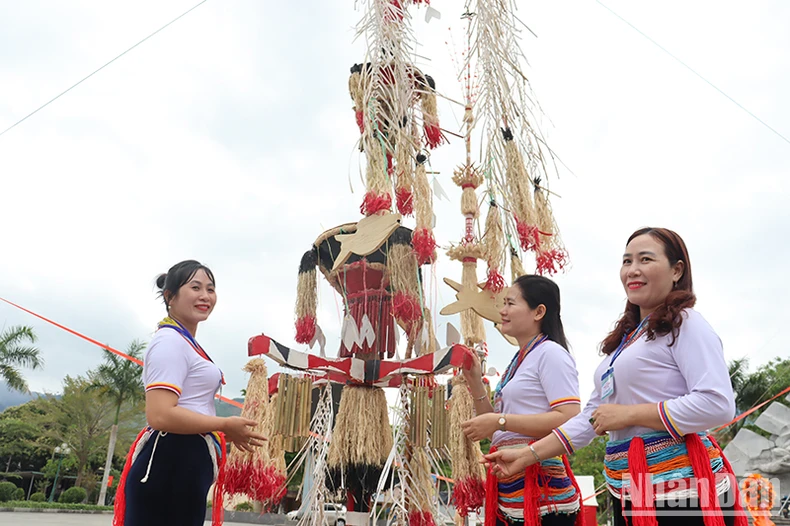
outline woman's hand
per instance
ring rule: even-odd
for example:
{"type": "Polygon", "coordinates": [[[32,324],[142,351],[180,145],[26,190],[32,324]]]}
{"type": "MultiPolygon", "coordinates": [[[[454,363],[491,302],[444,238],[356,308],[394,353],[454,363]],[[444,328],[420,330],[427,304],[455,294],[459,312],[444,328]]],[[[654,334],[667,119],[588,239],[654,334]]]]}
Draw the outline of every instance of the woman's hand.
{"type": "Polygon", "coordinates": [[[263,442],[268,439],[262,435],[251,430],[257,425],[257,421],[237,416],[223,418],[223,428],[222,430],[225,434],[227,440],[235,444],[236,447],[246,452],[252,452],[254,447],[259,447],[263,445],[263,442]]]}
{"type": "Polygon", "coordinates": [[[632,425],[632,406],[620,404],[601,404],[593,413],[590,421],[597,435],[602,435],[610,431],[614,431],[621,430],[632,425]]]}
{"type": "Polygon", "coordinates": [[[468,349],[467,357],[465,358],[462,369],[462,373],[466,381],[467,385],[471,386],[480,383],[482,384],[482,369],[480,360],[476,352],[472,349],[468,349]]]}
{"type": "Polygon", "coordinates": [[[485,413],[466,421],[461,424],[462,430],[468,439],[474,441],[479,441],[487,437],[491,437],[498,427],[498,420],[500,415],[495,413],[485,413]]]}
{"type": "Polygon", "coordinates": [[[518,448],[516,449],[505,449],[484,455],[484,463],[491,467],[494,474],[497,478],[505,478],[510,477],[518,473],[523,473],[526,468],[535,463],[534,458],[526,448],[518,448]]]}

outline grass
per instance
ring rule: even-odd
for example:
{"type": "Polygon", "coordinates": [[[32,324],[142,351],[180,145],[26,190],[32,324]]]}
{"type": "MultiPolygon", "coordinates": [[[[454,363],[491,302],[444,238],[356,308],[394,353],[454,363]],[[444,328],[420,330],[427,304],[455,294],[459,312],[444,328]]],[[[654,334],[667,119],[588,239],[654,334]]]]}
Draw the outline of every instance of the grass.
{"type": "Polygon", "coordinates": [[[0,508],[22,508],[45,509],[61,509],[70,510],[93,511],[112,511],[114,507],[108,506],[99,506],[87,504],[73,504],[55,503],[43,502],[21,501],[10,501],[0,503],[0,508]]]}

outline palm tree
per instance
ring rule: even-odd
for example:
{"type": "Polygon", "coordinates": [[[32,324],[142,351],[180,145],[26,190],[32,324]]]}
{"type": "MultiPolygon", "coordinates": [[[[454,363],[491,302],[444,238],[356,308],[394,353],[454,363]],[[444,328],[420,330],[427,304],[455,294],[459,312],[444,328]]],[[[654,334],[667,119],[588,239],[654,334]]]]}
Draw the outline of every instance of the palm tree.
{"type": "Polygon", "coordinates": [[[9,388],[22,392],[29,392],[27,383],[19,371],[19,367],[24,367],[32,369],[39,369],[43,367],[43,360],[40,356],[40,350],[34,346],[24,343],[35,343],[37,338],[33,331],[32,327],[24,326],[13,326],[0,333],[0,379],[4,380],[9,388]]]}
{"type": "MultiPolygon", "coordinates": [[[[136,403],[144,398],[144,388],[142,380],[142,369],[139,365],[118,356],[105,349],[104,362],[96,370],[89,373],[92,389],[100,389],[105,396],[112,400],[115,410],[115,417],[111,432],[107,455],[100,492],[97,504],[101,506],[105,505],[108,478],[110,472],[117,438],[119,417],[122,406],[126,403],[136,403]]],[[[138,339],[130,343],[125,352],[131,357],[139,358],[147,345],[138,339]]]]}

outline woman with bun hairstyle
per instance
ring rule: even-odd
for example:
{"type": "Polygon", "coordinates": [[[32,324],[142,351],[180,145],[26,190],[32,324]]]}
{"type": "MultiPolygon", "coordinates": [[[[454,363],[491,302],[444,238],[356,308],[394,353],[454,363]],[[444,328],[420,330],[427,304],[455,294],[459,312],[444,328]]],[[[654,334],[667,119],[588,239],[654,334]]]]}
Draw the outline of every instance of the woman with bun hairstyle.
{"type": "Polygon", "coordinates": [[[216,417],[213,399],[225,381],[222,372],[196,340],[198,324],[208,318],[216,303],[215,279],[209,268],[194,260],[187,260],[174,265],[167,273],[158,277],[156,282],[167,311],[145,353],[143,374],[146,396],[146,417],[148,425],[140,434],[131,448],[120,480],[115,503],[114,526],[139,526],[204,525],[208,489],[216,481],[213,502],[213,525],[222,524],[222,482],[227,440],[246,452],[261,445],[265,438],[251,430],[256,421],[238,417],[216,417]]]}
{"type": "MultiPolygon", "coordinates": [[[[472,395],[477,416],[462,424],[463,431],[470,440],[477,441],[487,437],[492,438],[492,451],[528,451],[531,443],[545,436],[580,411],[578,376],[574,360],[569,352],[560,313],[560,288],[550,279],[535,275],[524,275],[517,279],[507,293],[501,313],[503,333],[516,339],[520,348],[513,357],[496,388],[493,405],[483,385],[480,361],[475,356],[470,367],[462,370],[472,395]]],[[[569,526],[582,519],[580,512],[580,492],[566,458],[559,452],[526,471],[514,472],[499,480],[490,472],[486,487],[486,525],[569,526]]]]}
{"type": "Polygon", "coordinates": [[[589,402],[581,413],[533,445],[533,450],[525,453],[503,450],[487,455],[486,459],[500,477],[520,472],[540,459],[586,447],[597,435],[608,434],[604,473],[613,501],[616,526],[697,525],[703,526],[746,525],[746,519],[739,501],[738,488],[731,467],[714,439],[706,430],[730,422],[735,412],[734,397],[720,339],[703,317],[693,309],[695,302],[690,261],[686,245],[678,234],[665,228],[642,228],[628,238],[619,275],[627,297],[625,312],[600,347],[604,356],[594,375],[595,387],[589,402]]]}

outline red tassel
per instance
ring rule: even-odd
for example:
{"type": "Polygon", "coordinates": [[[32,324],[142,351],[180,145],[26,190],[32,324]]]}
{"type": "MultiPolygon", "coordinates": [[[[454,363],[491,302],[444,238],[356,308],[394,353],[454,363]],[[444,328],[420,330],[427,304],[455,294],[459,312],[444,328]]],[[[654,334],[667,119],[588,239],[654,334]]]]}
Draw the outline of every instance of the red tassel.
{"type": "Polygon", "coordinates": [[[503,276],[495,269],[490,268],[488,272],[487,282],[485,287],[489,290],[495,293],[499,293],[506,286],[506,282],[503,276]]]}
{"type": "MultiPolygon", "coordinates": [[[[485,513],[484,526],[496,526],[497,518],[499,513],[498,508],[498,481],[496,477],[493,473],[493,467],[489,466],[485,483],[485,513]]],[[[489,452],[492,453],[497,450],[496,446],[491,446],[489,452]]]]}
{"type": "Polygon", "coordinates": [[[365,132],[364,131],[364,121],[363,112],[361,111],[355,111],[355,114],[356,122],[361,133],[365,132]]]}
{"type": "Polygon", "coordinates": [[[414,210],[414,204],[413,193],[406,188],[398,188],[396,191],[396,200],[398,211],[405,216],[409,216],[413,214],[414,210]]]}
{"type": "Polygon", "coordinates": [[[224,433],[218,432],[217,434],[220,440],[220,446],[221,454],[217,460],[218,466],[218,475],[214,487],[214,493],[212,501],[212,526],[222,526],[224,518],[224,507],[223,502],[225,490],[225,481],[227,453],[226,452],[227,446],[224,433]]]}
{"type": "Polygon", "coordinates": [[[412,238],[412,245],[418,260],[418,264],[421,265],[431,262],[435,259],[437,244],[431,230],[427,228],[419,228],[414,231],[412,238]]]}
{"type": "Polygon", "coordinates": [[[568,460],[567,455],[562,455],[562,459],[567,475],[570,479],[579,497],[580,504],[580,508],[575,520],[575,526],[585,526],[585,519],[584,514],[582,493],[579,486],[568,460]]]}
{"type": "Polygon", "coordinates": [[[539,229],[535,226],[529,226],[514,215],[517,227],[517,232],[521,248],[525,251],[535,250],[539,245],[539,229]]]}
{"type": "Polygon", "coordinates": [[[634,526],[659,526],[656,518],[652,483],[649,479],[649,472],[643,438],[635,436],[631,441],[628,453],[628,470],[631,482],[632,522],[634,526]]]}
{"type": "Polygon", "coordinates": [[[456,481],[451,500],[453,505],[458,513],[463,517],[467,516],[470,511],[479,509],[484,505],[486,498],[486,489],[483,481],[473,477],[468,478],[456,481]]]}
{"type": "Polygon", "coordinates": [[[546,274],[553,275],[562,270],[567,264],[567,255],[561,250],[557,249],[553,249],[549,251],[541,251],[536,254],[536,258],[537,274],[542,275],[546,274]]]}
{"type": "Polygon", "coordinates": [[[427,144],[430,149],[434,149],[443,143],[443,137],[438,123],[433,124],[426,122],[424,126],[424,130],[427,144]]]}
{"type": "Polygon", "coordinates": [[[689,458],[697,485],[698,497],[703,515],[704,526],[725,526],[716,491],[716,481],[710,463],[710,457],[699,435],[693,433],[685,436],[685,440],[689,458]],[[703,496],[703,485],[707,485],[706,491],[707,495],[703,496]]]}
{"type": "Polygon", "coordinates": [[[138,444],[144,435],[148,432],[148,428],[144,428],[138,435],[129,450],[123,470],[120,477],[115,499],[114,506],[113,526],[123,526],[125,519],[125,511],[126,507],[125,498],[125,488],[127,477],[132,465],[133,454],[138,444]]]}
{"type": "Polygon", "coordinates": [[[435,526],[433,515],[428,511],[413,510],[409,513],[408,518],[408,526],[435,526]]]}
{"type": "Polygon", "coordinates": [[[708,435],[709,440],[710,440],[715,448],[719,451],[725,467],[730,477],[731,486],[735,500],[733,508],[735,515],[735,519],[734,526],[748,526],[748,519],[742,504],[741,495],[739,490],[739,486],[735,477],[734,471],[729,461],[715,439],[712,435],[708,435]]]}
{"type": "Polygon", "coordinates": [[[274,465],[265,465],[259,461],[251,470],[251,476],[248,486],[251,486],[247,493],[250,498],[263,503],[265,508],[267,508],[279,503],[285,495],[286,491],[286,478],[284,474],[277,470],[274,465]]]}
{"type": "Polygon", "coordinates": [[[316,318],[313,316],[306,316],[296,320],[295,326],[296,330],[296,342],[303,344],[307,344],[311,342],[316,332],[316,318]]]}
{"type": "Polygon", "coordinates": [[[360,207],[360,210],[363,215],[368,216],[372,215],[378,212],[386,210],[389,211],[392,205],[392,200],[390,194],[378,195],[372,192],[367,192],[360,207]]]}
{"type": "Polygon", "coordinates": [[[541,526],[541,519],[539,507],[539,501],[541,493],[538,483],[538,478],[541,467],[538,462],[526,468],[525,472],[523,500],[524,526],[541,526]]]}
{"type": "Polygon", "coordinates": [[[251,463],[237,457],[233,457],[235,461],[226,465],[225,484],[227,494],[243,493],[247,493],[252,475],[251,467],[251,463]]]}
{"type": "Polygon", "coordinates": [[[400,291],[395,293],[392,300],[392,310],[393,314],[397,319],[407,323],[419,320],[422,316],[422,310],[418,301],[417,298],[400,291]]]}

